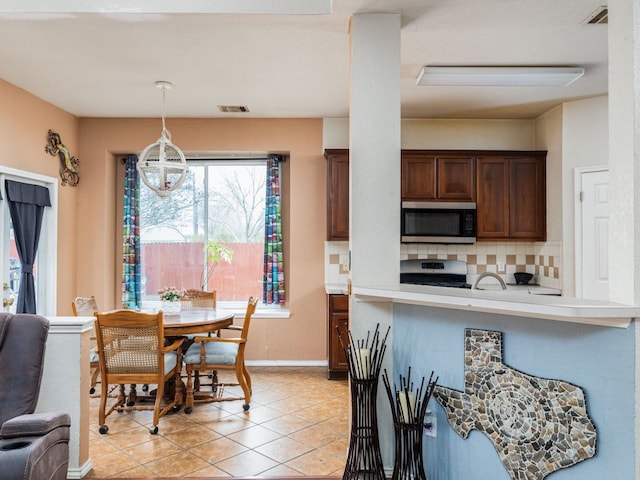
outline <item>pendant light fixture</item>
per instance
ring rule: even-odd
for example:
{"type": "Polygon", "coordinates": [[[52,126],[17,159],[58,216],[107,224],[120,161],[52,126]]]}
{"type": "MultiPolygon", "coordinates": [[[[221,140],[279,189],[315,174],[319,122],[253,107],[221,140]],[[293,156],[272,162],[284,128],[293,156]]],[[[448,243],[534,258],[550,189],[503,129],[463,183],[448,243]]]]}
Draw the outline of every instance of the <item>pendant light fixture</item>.
{"type": "Polygon", "coordinates": [[[158,141],[146,147],[140,154],[137,165],[137,169],[144,184],[154,191],[162,198],[167,197],[183,183],[188,172],[185,156],[181,150],[171,142],[171,135],[165,124],[165,103],[166,91],[173,87],[172,83],[165,81],[157,81],[156,86],[162,90],[162,133],[158,141]]]}

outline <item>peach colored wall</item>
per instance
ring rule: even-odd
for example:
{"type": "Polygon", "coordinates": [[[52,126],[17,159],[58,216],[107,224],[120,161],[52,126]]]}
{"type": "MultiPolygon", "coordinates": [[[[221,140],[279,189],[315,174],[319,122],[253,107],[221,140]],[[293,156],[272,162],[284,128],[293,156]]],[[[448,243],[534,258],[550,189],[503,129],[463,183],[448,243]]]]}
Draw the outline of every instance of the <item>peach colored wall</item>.
{"type": "MultiPolygon", "coordinates": [[[[84,179],[84,163],[78,148],[78,118],[4,81],[0,80],[0,159],[1,165],[59,179],[58,171],[60,164],[59,158],[46,154],[44,148],[47,143],[47,133],[49,129],[59,133],[63,142],[74,156],[80,158],[81,186],[84,179]]],[[[79,187],[62,186],[58,182],[58,247],[57,306],[58,314],[63,315],[71,314],[70,303],[75,295],[76,287],[76,278],[75,273],[77,261],[76,249],[77,203],[79,187]]]]}
{"type": "MultiPolygon", "coordinates": [[[[288,179],[288,188],[283,198],[283,215],[288,226],[285,230],[286,248],[285,254],[288,295],[287,307],[292,312],[289,319],[254,318],[248,350],[248,358],[252,360],[326,360],[326,315],[324,281],[324,250],[326,203],[326,168],[322,148],[322,121],[318,119],[167,119],[167,128],[171,131],[172,141],[186,152],[269,152],[290,154],[284,172],[288,179]]],[[[157,140],[161,132],[160,119],[108,119],[84,118],[80,121],[80,150],[83,161],[83,181],[79,187],[78,206],[78,295],[95,294],[104,309],[120,306],[120,260],[119,229],[122,168],[115,156],[126,153],[138,153],[147,145],[157,140]]]]}

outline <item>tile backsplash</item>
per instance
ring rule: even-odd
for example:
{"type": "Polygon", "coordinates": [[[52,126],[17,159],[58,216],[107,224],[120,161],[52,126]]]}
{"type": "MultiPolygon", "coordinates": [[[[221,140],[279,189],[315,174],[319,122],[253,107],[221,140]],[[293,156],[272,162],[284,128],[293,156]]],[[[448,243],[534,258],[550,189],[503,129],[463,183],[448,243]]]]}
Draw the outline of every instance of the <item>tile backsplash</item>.
{"type": "Polygon", "coordinates": [[[347,285],[349,278],[349,241],[325,241],[325,284],[342,285],[347,285]]]}
{"type": "MultiPolygon", "coordinates": [[[[497,273],[508,283],[515,283],[513,273],[523,271],[535,275],[531,282],[542,286],[562,290],[561,265],[561,242],[557,242],[480,242],[470,245],[410,244],[401,244],[401,260],[412,259],[443,259],[460,260],[466,262],[468,267],[467,282],[472,284],[478,275],[486,271],[497,273]],[[498,263],[504,264],[504,272],[498,272],[498,263]]],[[[346,284],[349,276],[348,267],[349,242],[337,242],[327,241],[325,245],[325,283],[334,284],[346,284]]]]}

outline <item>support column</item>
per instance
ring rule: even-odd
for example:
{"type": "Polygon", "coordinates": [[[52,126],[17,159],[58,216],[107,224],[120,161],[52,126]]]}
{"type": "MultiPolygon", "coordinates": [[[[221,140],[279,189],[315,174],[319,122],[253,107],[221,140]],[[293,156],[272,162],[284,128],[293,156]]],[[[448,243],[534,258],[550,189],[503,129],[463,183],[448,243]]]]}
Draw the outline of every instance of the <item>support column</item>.
{"type": "Polygon", "coordinates": [[[609,184],[610,218],[609,265],[610,301],[630,304],[640,304],[640,223],[638,219],[640,212],[640,17],[640,0],[612,0],[609,4],[609,158],[610,180],[609,184]]]}
{"type": "MultiPolygon", "coordinates": [[[[640,0],[610,0],[608,6],[609,11],[608,40],[609,69],[609,202],[611,206],[609,229],[609,297],[611,301],[629,304],[640,304],[640,17],[640,0]]],[[[633,324],[635,335],[636,354],[635,367],[635,413],[634,417],[635,437],[635,479],[640,478],[640,454],[638,448],[640,441],[640,331],[637,319],[633,324]]]]}
{"type": "Polygon", "coordinates": [[[81,479],[93,468],[89,456],[89,376],[89,359],[90,337],[94,321],[94,317],[49,317],[50,326],[45,355],[44,368],[38,404],[36,412],[68,412],[71,417],[71,429],[69,451],[68,479],[81,479]]]}
{"type": "MultiPolygon", "coordinates": [[[[353,285],[360,286],[387,284],[397,284],[399,280],[400,236],[400,172],[401,126],[400,96],[401,84],[400,61],[400,37],[401,21],[399,14],[362,14],[352,17],[351,28],[350,167],[350,226],[351,280],[353,285]]],[[[382,332],[391,325],[393,312],[392,303],[363,301],[351,297],[350,312],[350,327],[354,337],[362,337],[379,325],[382,332]]],[[[393,462],[393,420],[383,392],[378,392],[378,419],[381,452],[386,471],[391,472],[393,462]]],[[[389,346],[381,368],[393,372],[392,332],[388,340],[389,346]]]]}

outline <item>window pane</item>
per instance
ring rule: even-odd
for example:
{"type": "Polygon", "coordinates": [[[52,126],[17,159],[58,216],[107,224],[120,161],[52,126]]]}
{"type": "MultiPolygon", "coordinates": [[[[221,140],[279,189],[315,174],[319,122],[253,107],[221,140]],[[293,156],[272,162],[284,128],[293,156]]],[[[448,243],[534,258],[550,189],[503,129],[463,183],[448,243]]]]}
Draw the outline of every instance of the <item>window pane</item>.
{"type": "MultiPolygon", "coordinates": [[[[9,220],[9,254],[10,252],[9,266],[10,270],[9,275],[9,286],[13,292],[17,294],[20,286],[21,272],[21,264],[18,256],[14,233],[12,222],[9,220]]],[[[36,263],[34,265],[34,274],[36,270],[36,263]]],[[[14,308],[12,311],[15,311],[15,303],[14,308]]],[[[36,258],[36,262],[37,264],[37,256],[36,258]]]]}
{"type": "Polygon", "coordinates": [[[145,186],[141,185],[141,251],[143,300],[157,299],[157,290],[167,286],[216,290],[218,302],[245,300],[251,295],[260,296],[262,277],[265,185],[266,166],[264,161],[223,163],[212,161],[189,165],[189,173],[182,187],[163,200],[145,186]],[[220,262],[209,261],[205,270],[206,245],[214,247],[220,244],[224,246],[220,262]],[[225,261],[224,254],[228,249],[231,253],[230,262],[225,261]]]}

